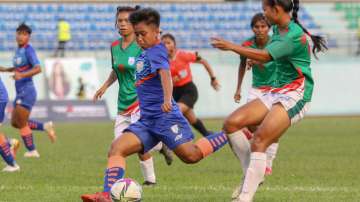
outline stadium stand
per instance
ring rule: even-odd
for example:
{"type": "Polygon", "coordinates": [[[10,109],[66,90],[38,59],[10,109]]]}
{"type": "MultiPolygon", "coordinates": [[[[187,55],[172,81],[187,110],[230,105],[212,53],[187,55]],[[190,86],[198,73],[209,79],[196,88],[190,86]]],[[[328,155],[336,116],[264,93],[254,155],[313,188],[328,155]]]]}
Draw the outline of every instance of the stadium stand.
{"type": "Polygon", "coordinates": [[[348,23],[348,28],[352,29],[356,29],[359,27],[360,11],[360,4],[359,2],[355,3],[349,3],[337,2],[335,5],[335,10],[338,11],[343,12],[348,23]]]}
{"type": "MultiPolygon", "coordinates": [[[[29,23],[32,27],[34,31],[32,43],[39,50],[54,50],[57,45],[57,21],[62,17],[71,24],[73,38],[69,43],[67,48],[71,50],[107,50],[111,41],[118,37],[115,30],[114,23],[114,14],[118,4],[108,3],[103,4],[91,3],[69,3],[65,4],[49,3],[29,3],[25,4],[5,3],[0,5],[0,51],[7,51],[15,49],[14,36],[14,32],[19,23],[24,22],[29,23]]],[[[180,47],[187,49],[203,49],[210,48],[209,38],[213,36],[220,36],[239,43],[251,35],[249,24],[250,19],[255,12],[261,11],[261,4],[257,3],[232,2],[224,3],[196,3],[152,3],[140,4],[143,6],[151,6],[159,10],[162,15],[162,31],[174,33],[180,42],[180,47]]],[[[320,28],[314,21],[311,15],[304,9],[302,9],[300,17],[305,25],[314,33],[320,33],[320,28]]]]}

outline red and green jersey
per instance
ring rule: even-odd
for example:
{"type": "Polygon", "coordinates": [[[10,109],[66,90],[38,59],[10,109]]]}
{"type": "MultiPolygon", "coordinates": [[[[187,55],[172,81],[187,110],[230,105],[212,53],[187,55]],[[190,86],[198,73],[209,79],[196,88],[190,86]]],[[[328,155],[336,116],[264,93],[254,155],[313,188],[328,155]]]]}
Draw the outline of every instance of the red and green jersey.
{"type": "Polygon", "coordinates": [[[135,79],[136,69],[135,62],[136,58],[140,55],[142,51],[135,41],[133,42],[125,49],[122,48],[122,39],[118,39],[112,43],[111,47],[112,63],[112,68],[114,71],[116,73],[119,85],[118,98],[118,112],[125,115],[131,113],[134,109],[138,108],[138,103],[135,85],[135,79]]]}
{"type": "Polygon", "coordinates": [[[307,102],[311,101],[314,83],[312,76],[310,67],[311,61],[311,57],[310,46],[306,36],[301,27],[292,20],[287,27],[286,33],[280,33],[278,27],[274,25],[273,31],[273,35],[269,44],[265,48],[272,57],[276,67],[276,80],[273,87],[275,87],[274,92],[285,93],[290,91],[299,90],[303,91],[303,100],[307,102]]]}
{"type": "MultiPolygon", "coordinates": [[[[254,65],[252,68],[252,86],[255,88],[261,88],[265,87],[268,88],[272,86],[275,80],[275,66],[273,61],[269,61],[271,62],[266,63],[262,66],[254,65]]],[[[256,49],[260,49],[261,48],[257,46],[256,42],[255,37],[252,37],[243,42],[242,46],[256,49]]],[[[241,60],[246,60],[246,58],[242,56],[241,55],[241,60]]]]}

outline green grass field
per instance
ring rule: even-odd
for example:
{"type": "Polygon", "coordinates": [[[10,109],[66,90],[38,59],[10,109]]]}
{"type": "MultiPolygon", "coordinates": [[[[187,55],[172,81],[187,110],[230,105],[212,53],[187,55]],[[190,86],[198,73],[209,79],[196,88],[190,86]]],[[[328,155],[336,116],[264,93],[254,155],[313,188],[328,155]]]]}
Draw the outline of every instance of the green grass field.
{"type": "MultiPolygon", "coordinates": [[[[281,140],[278,156],[275,161],[273,175],[267,178],[265,183],[259,190],[256,196],[255,202],[277,202],[281,201],[298,202],[321,202],[360,201],[360,124],[360,118],[309,118],[289,130],[281,140]]],[[[80,194],[101,191],[104,167],[106,163],[106,153],[113,136],[113,123],[101,123],[57,124],[57,131],[59,139],[57,143],[52,145],[44,133],[35,133],[35,140],[39,151],[41,155],[41,159],[26,159],[22,157],[24,146],[20,150],[17,160],[21,167],[21,172],[15,173],[0,173],[0,202],[71,202],[80,201],[80,194]]],[[[228,147],[196,165],[186,165],[176,159],[172,166],[167,166],[159,154],[155,154],[155,163],[158,186],[151,188],[144,188],[144,202],[229,202],[233,188],[239,184],[242,173],[239,162],[235,158],[228,147]]],[[[133,156],[127,160],[127,176],[142,182],[142,178],[137,157],[133,156]]],[[[218,130],[221,126],[221,121],[206,121],[211,130],[218,130]]],[[[9,137],[19,137],[14,129],[7,127],[3,128],[9,137]]]]}

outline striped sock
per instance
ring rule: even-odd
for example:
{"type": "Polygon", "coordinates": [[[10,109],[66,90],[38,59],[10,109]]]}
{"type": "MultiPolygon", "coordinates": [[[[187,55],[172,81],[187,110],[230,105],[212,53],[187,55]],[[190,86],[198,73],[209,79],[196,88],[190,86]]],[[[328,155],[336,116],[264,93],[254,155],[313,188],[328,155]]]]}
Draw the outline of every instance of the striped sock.
{"type": "Polygon", "coordinates": [[[33,130],[45,131],[44,130],[44,123],[33,120],[29,120],[28,123],[29,127],[33,130]]]}
{"type": "Polygon", "coordinates": [[[6,138],[2,135],[0,137],[0,154],[4,160],[8,165],[13,166],[15,165],[15,161],[13,157],[10,149],[10,145],[6,138]]]}
{"type": "Polygon", "coordinates": [[[204,158],[212,153],[216,152],[218,150],[224,146],[228,141],[226,134],[224,132],[220,132],[202,138],[197,141],[196,144],[201,151],[203,155],[204,158]]]}
{"type": "Polygon", "coordinates": [[[108,158],[108,165],[105,173],[104,182],[103,192],[110,192],[112,186],[117,180],[122,179],[125,173],[125,160],[123,157],[119,156],[113,156],[108,158]]]}
{"type": "Polygon", "coordinates": [[[25,127],[21,129],[20,128],[20,133],[26,148],[27,148],[28,151],[31,151],[35,150],[35,145],[33,139],[32,131],[29,126],[27,126],[25,127]]]}

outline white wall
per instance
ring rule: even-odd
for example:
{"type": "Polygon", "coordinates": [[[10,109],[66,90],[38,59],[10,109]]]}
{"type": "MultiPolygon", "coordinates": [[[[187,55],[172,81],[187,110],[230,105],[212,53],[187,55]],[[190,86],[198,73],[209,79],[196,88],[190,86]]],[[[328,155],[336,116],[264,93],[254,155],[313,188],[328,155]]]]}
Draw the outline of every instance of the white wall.
{"type": "MultiPolygon", "coordinates": [[[[321,56],[319,61],[314,60],[312,66],[313,73],[315,81],[315,89],[309,114],[314,115],[360,115],[360,58],[341,57],[331,53],[325,56],[321,56]]],[[[192,65],[194,80],[197,85],[199,92],[199,99],[195,107],[196,113],[202,117],[225,117],[243,103],[239,104],[234,103],[233,98],[237,80],[237,68],[239,60],[238,56],[229,52],[211,51],[200,51],[201,55],[208,60],[213,67],[221,83],[222,87],[219,92],[215,92],[210,85],[210,80],[205,70],[199,65],[192,65]]],[[[116,113],[117,91],[117,83],[107,91],[105,97],[113,117],[116,113]]],[[[97,65],[100,81],[103,82],[111,71],[109,58],[97,59],[97,65]]],[[[14,91],[13,82],[8,74],[3,73],[1,76],[10,94],[10,98],[14,98],[14,91]]],[[[39,99],[45,98],[43,76],[41,75],[35,78],[36,85],[38,90],[39,99]]],[[[251,84],[251,72],[248,72],[243,85],[243,96],[242,101],[246,100],[247,90],[251,84]]],[[[10,59],[8,58],[1,58],[1,65],[10,65],[10,59]]]]}

